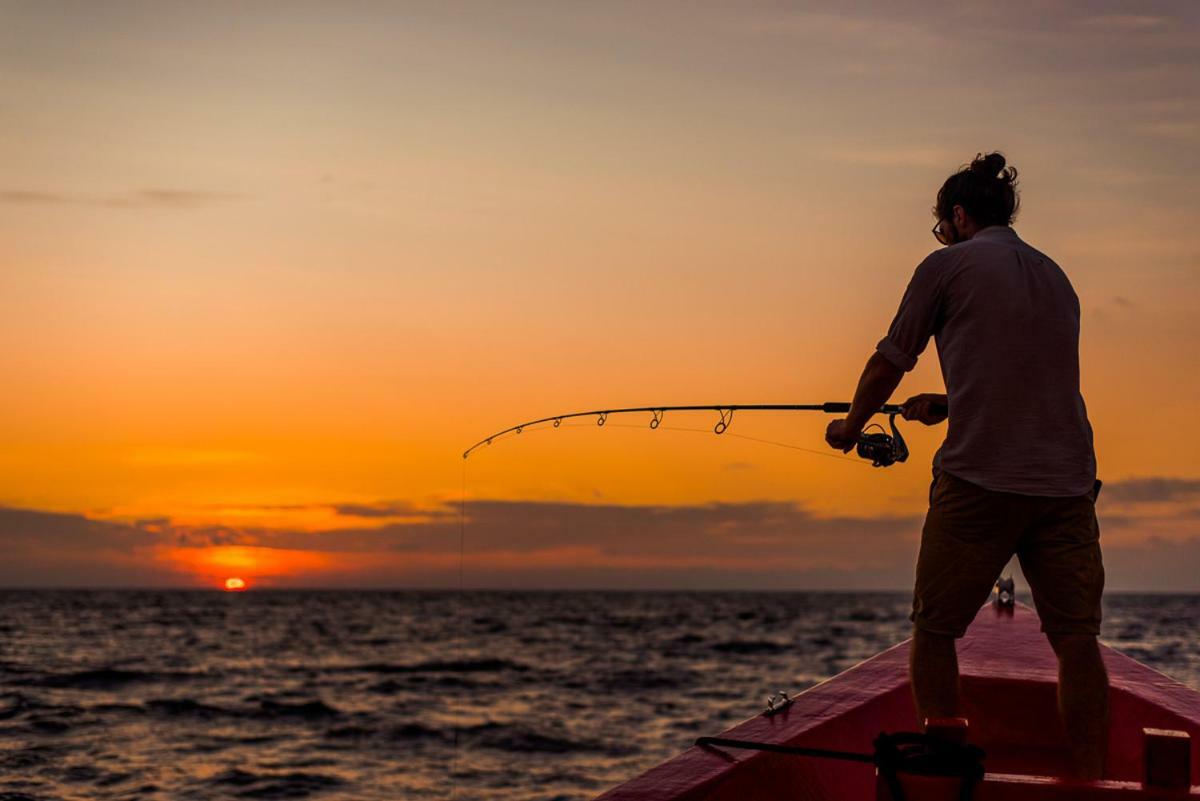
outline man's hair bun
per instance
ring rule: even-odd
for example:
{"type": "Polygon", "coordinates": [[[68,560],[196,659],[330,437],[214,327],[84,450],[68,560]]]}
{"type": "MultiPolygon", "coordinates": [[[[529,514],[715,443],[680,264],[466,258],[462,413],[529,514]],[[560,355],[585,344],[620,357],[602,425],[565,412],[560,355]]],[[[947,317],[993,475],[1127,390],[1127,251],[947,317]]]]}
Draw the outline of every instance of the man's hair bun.
{"type": "Polygon", "coordinates": [[[1017,190],[1017,169],[1008,165],[1005,156],[997,151],[986,154],[978,153],[969,165],[965,165],[947,179],[938,193],[932,212],[939,221],[951,217],[954,205],[961,205],[980,228],[992,225],[1011,225],[1019,207],[1019,194],[1017,190]]]}
{"type": "Polygon", "coordinates": [[[978,154],[970,166],[971,171],[982,174],[990,178],[1000,178],[1010,182],[1015,176],[1015,170],[1005,171],[1006,159],[1001,153],[994,152],[986,155],[978,154]]]}

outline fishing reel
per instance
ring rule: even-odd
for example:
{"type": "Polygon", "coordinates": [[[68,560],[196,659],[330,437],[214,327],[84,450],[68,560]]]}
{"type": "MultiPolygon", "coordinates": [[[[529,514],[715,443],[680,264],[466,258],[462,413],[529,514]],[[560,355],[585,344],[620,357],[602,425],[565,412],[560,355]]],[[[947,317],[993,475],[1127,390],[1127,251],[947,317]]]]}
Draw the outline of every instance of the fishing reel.
{"type": "Polygon", "coordinates": [[[999,578],[995,584],[994,589],[995,596],[994,603],[997,608],[1011,610],[1015,605],[1015,583],[1013,577],[1009,576],[999,578]]]}
{"type": "Polygon", "coordinates": [[[905,462],[909,455],[909,450],[896,424],[896,412],[889,415],[890,434],[878,423],[870,424],[859,436],[856,451],[860,457],[871,461],[873,467],[886,467],[899,462],[905,462]],[[868,433],[873,428],[878,428],[878,433],[868,433]]]}

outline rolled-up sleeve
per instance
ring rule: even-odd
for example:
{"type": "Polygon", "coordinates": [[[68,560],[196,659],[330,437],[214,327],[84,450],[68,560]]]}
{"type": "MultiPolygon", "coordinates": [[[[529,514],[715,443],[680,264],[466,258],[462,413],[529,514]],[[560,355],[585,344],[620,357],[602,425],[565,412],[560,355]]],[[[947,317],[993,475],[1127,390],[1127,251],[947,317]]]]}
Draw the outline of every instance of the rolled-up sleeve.
{"type": "Polygon", "coordinates": [[[942,273],[936,251],[918,265],[903,296],[898,310],[885,337],[878,343],[876,350],[898,368],[906,372],[914,368],[920,355],[925,349],[931,336],[935,333],[942,314],[942,273]]]}

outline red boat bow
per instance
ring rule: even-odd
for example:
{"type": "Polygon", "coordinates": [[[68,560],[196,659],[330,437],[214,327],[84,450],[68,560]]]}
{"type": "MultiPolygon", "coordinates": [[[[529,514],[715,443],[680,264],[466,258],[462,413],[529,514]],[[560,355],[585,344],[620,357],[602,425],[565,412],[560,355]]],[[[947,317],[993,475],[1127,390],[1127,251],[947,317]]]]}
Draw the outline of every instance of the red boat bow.
{"type": "MultiPolygon", "coordinates": [[[[963,715],[970,720],[970,741],[986,750],[985,777],[972,796],[975,801],[1010,799],[1200,798],[1200,788],[1164,789],[1144,787],[1146,728],[1185,732],[1193,741],[1183,745],[1190,755],[1189,784],[1200,782],[1194,744],[1200,737],[1200,693],[1106,646],[1102,648],[1109,674],[1112,711],[1107,780],[1093,783],[1071,780],[1056,703],[1057,663],[1032,609],[999,610],[990,605],[982,609],[958,648],[962,685],[963,715]]],[[[875,798],[875,772],[872,765],[737,749],[708,746],[693,748],[600,796],[596,801],[771,801],[875,798]]],[[[723,738],[845,751],[871,752],[873,739],[882,731],[916,730],[917,722],[907,678],[908,645],[908,640],[798,695],[788,708],[771,716],[759,715],[720,734],[723,738]]],[[[1182,741],[1166,736],[1167,755],[1182,741]]]]}

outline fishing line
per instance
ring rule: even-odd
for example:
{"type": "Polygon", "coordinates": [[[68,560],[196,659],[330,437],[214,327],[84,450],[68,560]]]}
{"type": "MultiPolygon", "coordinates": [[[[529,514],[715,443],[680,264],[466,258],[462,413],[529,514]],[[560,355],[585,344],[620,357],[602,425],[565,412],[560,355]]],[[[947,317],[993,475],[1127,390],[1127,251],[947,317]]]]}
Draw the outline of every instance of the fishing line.
{"type": "MultiPolygon", "coordinates": [[[[724,436],[734,437],[759,443],[772,445],[804,452],[824,457],[842,460],[863,466],[869,466],[867,462],[854,458],[786,443],[749,436],[730,431],[725,431],[724,436]]],[[[689,432],[711,435],[712,429],[704,429],[675,427],[660,425],[657,430],[689,432]]],[[[632,424],[606,423],[607,426],[644,429],[646,427],[632,424]]],[[[570,424],[571,427],[584,427],[579,424],[570,424]]]]}
{"type": "MultiPolygon", "coordinates": [[[[799,451],[823,457],[844,461],[863,466],[870,466],[869,463],[856,458],[781,442],[754,437],[727,430],[723,435],[750,441],[799,451]]],[[[712,428],[693,428],[659,425],[656,430],[696,433],[712,435],[712,428]]],[[[616,427],[643,430],[647,427],[643,425],[606,422],[605,427],[616,427]]],[[[595,428],[596,426],[585,423],[568,423],[564,422],[557,428],[595,428]]],[[[554,427],[544,427],[525,429],[520,436],[530,433],[553,431],[554,427]]]]}
{"type": "MultiPolygon", "coordinates": [[[[465,631],[466,609],[464,585],[464,566],[467,487],[467,462],[463,459],[460,504],[460,524],[458,574],[458,590],[457,595],[459,619],[459,662],[465,665],[466,655],[466,642],[465,631]]],[[[459,717],[459,709],[452,709],[452,717],[454,729],[453,738],[453,748],[451,764],[451,800],[457,798],[457,779],[459,756],[459,739],[462,726],[459,717]]],[[[457,692],[454,696],[456,702],[462,703],[457,692]]]]}
{"type": "Polygon", "coordinates": [[[854,458],[846,456],[808,448],[791,444],[758,438],[731,432],[727,432],[732,436],[763,444],[767,444],[799,451],[823,457],[845,461],[861,466],[870,466],[867,462],[854,458]]]}

